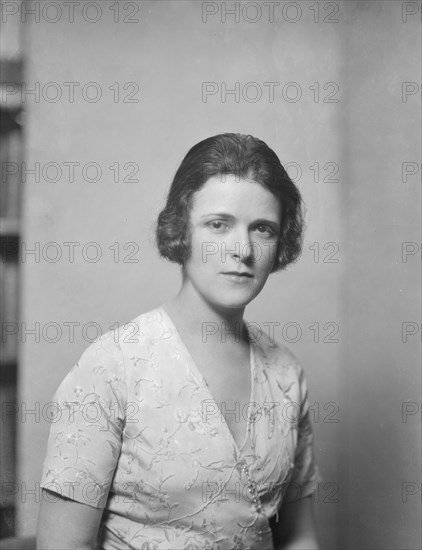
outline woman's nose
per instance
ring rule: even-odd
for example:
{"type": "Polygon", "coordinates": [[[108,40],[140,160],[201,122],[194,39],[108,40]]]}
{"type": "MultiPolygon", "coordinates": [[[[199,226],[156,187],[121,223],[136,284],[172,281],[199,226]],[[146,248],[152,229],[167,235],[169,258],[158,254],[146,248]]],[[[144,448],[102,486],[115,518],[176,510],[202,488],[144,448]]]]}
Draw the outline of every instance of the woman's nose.
{"type": "Polygon", "coordinates": [[[251,261],[254,256],[254,245],[251,241],[250,235],[248,230],[244,229],[239,229],[233,233],[233,238],[228,245],[231,249],[226,251],[230,253],[235,260],[239,262],[251,261]]]}

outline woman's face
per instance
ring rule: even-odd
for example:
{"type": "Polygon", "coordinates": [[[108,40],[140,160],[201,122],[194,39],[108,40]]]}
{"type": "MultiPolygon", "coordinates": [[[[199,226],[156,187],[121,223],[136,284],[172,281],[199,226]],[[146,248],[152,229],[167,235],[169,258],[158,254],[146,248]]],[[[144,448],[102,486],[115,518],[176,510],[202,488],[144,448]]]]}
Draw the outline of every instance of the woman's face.
{"type": "Polygon", "coordinates": [[[184,265],[184,276],[205,301],[215,306],[225,308],[243,308],[258,295],[270,274],[275,260],[280,229],[281,208],[279,203],[273,194],[256,182],[239,178],[232,174],[214,176],[207,180],[203,187],[193,195],[190,220],[191,224],[191,255],[184,265]]]}

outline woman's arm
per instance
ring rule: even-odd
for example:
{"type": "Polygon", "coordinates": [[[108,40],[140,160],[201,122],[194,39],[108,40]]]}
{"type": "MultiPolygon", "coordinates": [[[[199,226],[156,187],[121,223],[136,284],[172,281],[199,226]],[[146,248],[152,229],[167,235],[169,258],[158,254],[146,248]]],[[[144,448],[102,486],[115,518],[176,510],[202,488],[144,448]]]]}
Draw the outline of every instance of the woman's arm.
{"type": "Polygon", "coordinates": [[[279,521],[275,522],[275,517],[271,518],[271,527],[273,532],[274,544],[276,550],[319,550],[316,535],[316,529],[313,508],[312,495],[293,502],[284,502],[279,512],[279,521]]]}
{"type": "Polygon", "coordinates": [[[97,537],[102,515],[103,509],[94,507],[62,497],[55,493],[43,489],[37,528],[37,550],[95,550],[97,546],[97,537]]]}

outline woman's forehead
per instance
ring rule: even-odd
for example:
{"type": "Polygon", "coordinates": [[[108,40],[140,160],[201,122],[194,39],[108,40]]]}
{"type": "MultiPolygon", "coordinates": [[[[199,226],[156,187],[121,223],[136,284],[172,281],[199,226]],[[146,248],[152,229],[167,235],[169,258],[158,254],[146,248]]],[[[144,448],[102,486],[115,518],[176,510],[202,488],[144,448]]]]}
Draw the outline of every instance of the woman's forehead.
{"type": "Polygon", "coordinates": [[[277,220],[279,212],[279,204],[277,199],[271,192],[255,181],[238,177],[232,174],[214,176],[208,179],[201,189],[194,194],[192,202],[192,212],[198,215],[202,215],[206,213],[213,213],[224,212],[228,214],[251,212],[257,215],[273,214],[277,220]]]}

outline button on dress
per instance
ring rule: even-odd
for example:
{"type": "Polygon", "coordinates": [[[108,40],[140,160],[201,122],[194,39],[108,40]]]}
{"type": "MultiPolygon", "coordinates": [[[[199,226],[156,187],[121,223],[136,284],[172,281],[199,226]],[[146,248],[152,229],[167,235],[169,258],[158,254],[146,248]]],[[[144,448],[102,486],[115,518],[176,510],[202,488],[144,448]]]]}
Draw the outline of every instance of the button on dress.
{"type": "Polygon", "coordinates": [[[302,368],[291,352],[265,335],[247,329],[250,345],[251,403],[241,404],[232,412],[247,419],[246,437],[241,447],[237,445],[226,422],[205,381],[166,310],[164,305],[139,316],[129,323],[103,335],[89,346],[58,388],[53,400],[56,406],[51,425],[41,484],[44,488],[90,506],[104,509],[99,536],[100,549],[179,550],[211,549],[216,550],[274,550],[269,519],[275,515],[287,493],[301,499],[313,493],[320,478],[314,458],[306,382],[302,368]]]}

